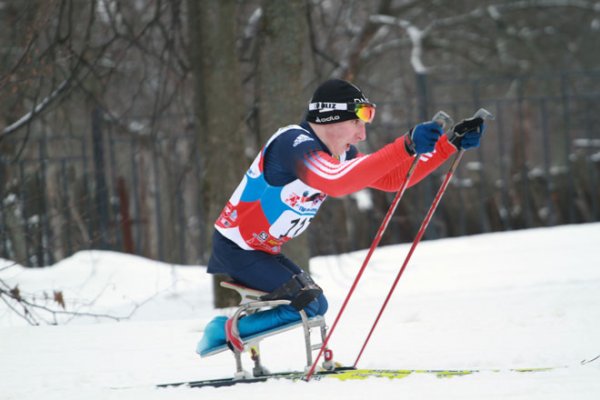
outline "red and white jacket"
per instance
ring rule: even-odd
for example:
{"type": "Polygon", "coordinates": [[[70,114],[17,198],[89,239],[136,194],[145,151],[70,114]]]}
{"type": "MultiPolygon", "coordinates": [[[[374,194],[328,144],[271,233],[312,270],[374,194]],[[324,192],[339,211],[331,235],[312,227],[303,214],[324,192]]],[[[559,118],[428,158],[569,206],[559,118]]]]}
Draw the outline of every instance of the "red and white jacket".
{"type": "MultiPolygon", "coordinates": [[[[224,236],[245,250],[258,250],[278,255],[283,244],[304,231],[318,212],[319,208],[327,196],[338,197],[353,193],[365,188],[373,188],[385,191],[398,191],[414,158],[406,151],[403,136],[372,154],[360,154],[353,145],[340,159],[334,158],[305,121],[302,125],[292,125],[280,129],[269,139],[248,170],[215,223],[215,228],[224,236]]],[[[444,135],[438,142],[433,153],[421,155],[421,159],[408,186],[416,184],[445,161],[456,151],[444,135]]]]}

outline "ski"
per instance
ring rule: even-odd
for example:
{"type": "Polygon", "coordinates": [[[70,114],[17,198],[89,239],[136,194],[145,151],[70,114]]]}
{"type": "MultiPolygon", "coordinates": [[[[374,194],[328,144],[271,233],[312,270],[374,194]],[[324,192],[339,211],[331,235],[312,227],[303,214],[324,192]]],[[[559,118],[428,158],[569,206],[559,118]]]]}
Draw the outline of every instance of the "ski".
{"type": "MultiPolygon", "coordinates": [[[[339,367],[334,370],[316,371],[312,376],[311,380],[324,380],[335,379],[340,381],[361,380],[373,378],[401,379],[413,375],[424,374],[433,375],[439,378],[448,378],[466,376],[482,372],[503,372],[526,373],[542,372],[556,369],[560,367],[525,368],[503,369],[356,369],[353,367],[339,367]]],[[[213,387],[223,387],[241,384],[264,382],[271,380],[280,380],[299,381],[304,380],[306,373],[297,371],[272,373],[261,376],[246,378],[225,378],[160,384],[156,387],[161,388],[184,386],[192,388],[213,387]]]]}
{"type": "MultiPolygon", "coordinates": [[[[157,385],[158,388],[185,386],[194,388],[205,387],[216,387],[231,386],[236,384],[264,382],[268,380],[274,379],[301,380],[306,373],[298,371],[288,371],[286,372],[282,372],[270,373],[255,377],[241,378],[234,377],[203,380],[182,382],[161,384],[157,385]]],[[[331,371],[319,371],[316,373],[319,377],[331,374],[336,374],[344,371],[348,371],[354,369],[351,367],[341,367],[331,371]]]]}

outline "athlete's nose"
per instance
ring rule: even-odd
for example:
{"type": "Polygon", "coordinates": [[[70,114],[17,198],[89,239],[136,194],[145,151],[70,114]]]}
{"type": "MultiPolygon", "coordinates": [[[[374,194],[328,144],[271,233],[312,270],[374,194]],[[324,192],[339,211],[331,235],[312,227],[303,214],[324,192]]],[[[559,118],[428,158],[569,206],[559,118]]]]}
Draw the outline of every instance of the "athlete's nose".
{"type": "Polygon", "coordinates": [[[360,124],[357,133],[357,138],[359,141],[363,141],[366,140],[366,127],[364,124],[360,124]]]}

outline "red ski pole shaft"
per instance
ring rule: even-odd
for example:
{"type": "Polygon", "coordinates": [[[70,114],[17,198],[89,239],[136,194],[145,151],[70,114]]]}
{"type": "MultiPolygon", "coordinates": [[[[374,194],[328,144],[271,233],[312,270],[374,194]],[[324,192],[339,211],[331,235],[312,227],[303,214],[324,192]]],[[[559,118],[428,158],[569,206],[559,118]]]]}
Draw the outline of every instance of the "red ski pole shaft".
{"type": "MultiPolygon", "coordinates": [[[[410,249],[382,306],[361,349],[353,365],[355,369],[376,327],[407,265],[413,253],[421,239],[443,195],[461,160],[465,150],[461,148],[455,157],[446,175],[444,180],[431,205],[412,244],[410,249]]],[[[493,115],[485,109],[481,108],[474,114],[472,118],[490,119],[494,119],[493,115]]]]}
{"type": "Polygon", "coordinates": [[[417,234],[406,257],[380,310],[362,347],[353,365],[355,367],[356,367],[374,331],[403,273],[414,251],[421,239],[447,187],[449,182],[453,175],[462,157],[464,150],[460,150],[456,156],[445,178],[432,203],[428,212],[425,217],[417,234]]]}
{"type": "MultiPolygon", "coordinates": [[[[342,315],[345,310],[350,298],[354,292],[369,262],[374,251],[378,245],[396,209],[398,204],[404,193],[417,166],[419,159],[419,155],[417,154],[407,172],[404,180],[400,188],[396,194],[380,226],[365,258],[353,283],[337,315],[322,344],[318,354],[304,379],[308,382],[314,373],[320,359],[325,350],[334,331],[342,315]]],[[[438,111],[435,115],[432,120],[438,122],[442,127],[447,124],[451,124],[452,120],[448,114],[442,111],[438,111]]]]}
{"type": "Polygon", "coordinates": [[[304,379],[308,382],[314,373],[320,359],[329,342],[330,338],[334,331],[350,299],[368,264],[375,249],[378,245],[388,225],[395,210],[407,187],[411,177],[418,163],[419,159],[417,155],[413,161],[399,190],[396,194],[380,226],[358,273],[337,315],[322,344],[318,354],[304,379]]]}

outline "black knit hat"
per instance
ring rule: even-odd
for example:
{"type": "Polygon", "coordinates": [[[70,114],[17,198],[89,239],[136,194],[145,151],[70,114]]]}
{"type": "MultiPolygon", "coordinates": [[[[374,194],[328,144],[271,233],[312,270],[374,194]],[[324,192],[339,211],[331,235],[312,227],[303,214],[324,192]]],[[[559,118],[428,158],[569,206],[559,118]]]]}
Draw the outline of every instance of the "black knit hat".
{"type": "Polygon", "coordinates": [[[326,124],[335,123],[358,118],[353,109],[345,110],[328,108],[326,103],[369,103],[369,101],[358,87],[346,81],[338,79],[332,79],[326,81],[319,86],[314,93],[310,102],[306,118],[307,121],[319,124],[326,124]]]}

